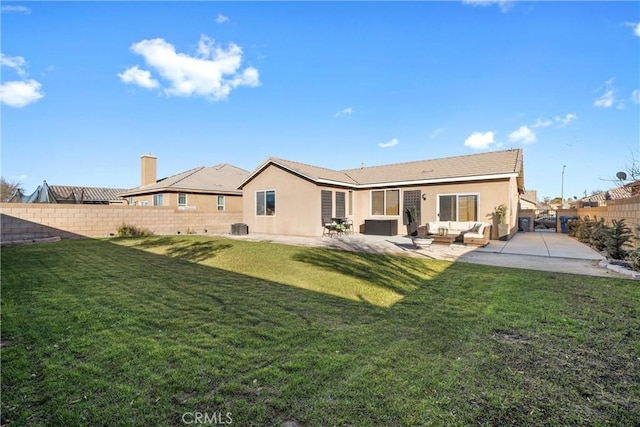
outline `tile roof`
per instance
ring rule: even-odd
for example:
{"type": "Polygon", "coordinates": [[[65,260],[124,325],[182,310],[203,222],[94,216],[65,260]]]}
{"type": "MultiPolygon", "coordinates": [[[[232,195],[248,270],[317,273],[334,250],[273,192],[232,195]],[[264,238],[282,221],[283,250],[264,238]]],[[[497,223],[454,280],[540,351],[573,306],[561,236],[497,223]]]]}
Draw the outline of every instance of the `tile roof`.
{"type": "Polygon", "coordinates": [[[624,187],[618,187],[605,191],[604,191],[585,197],[579,200],[585,202],[603,202],[607,200],[615,200],[627,198],[631,197],[633,195],[631,190],[624,187]]]}
{"type": "Polygon", "coordinates": [[[207,193],[220,194],[241,194],[237,187],[250,173],[235,166],[228,164],[220,164],[215,166],[207,167],[202,166],[158,180],[154,183],[124,191],[120,195],[125,196],[155,193],[163,191],[171,191],[207,193]]]}
{"type": "Polygon", "coordinates": [[[455,179],[481,176],[519,173],[522,165],[522,150],[507,150],[460,156],[410,162],[404,163],[354,169],[343,171],[360,184],[377,184],[391,182],[455,179]]]}
{"type": "Polygon", "coordinates": [[[327,181],[354,187],[384,185],[413,182],[444,181],[452,181],[470,179],[481,177],[517,174],[519,181],[519,186],[523,189],[522,177],[523,173],[522,149],[509,150],[435,159],[359,168],[339,171],[273,157],[268,159],[241,183],[241,187],[259,173],[270,164],[274,164],[313,181],[327,183],[327,181]]]}
{"type": "Polygon", "coordinates": [[[58,202],[64,202],[64,201],[80,203],[97,203],[113,201],[120,201],[123,199],[118,195],[127,189],[112,188],[90,187],[67,186],[55,185],[50,185],[49,188],[58,202]]]}

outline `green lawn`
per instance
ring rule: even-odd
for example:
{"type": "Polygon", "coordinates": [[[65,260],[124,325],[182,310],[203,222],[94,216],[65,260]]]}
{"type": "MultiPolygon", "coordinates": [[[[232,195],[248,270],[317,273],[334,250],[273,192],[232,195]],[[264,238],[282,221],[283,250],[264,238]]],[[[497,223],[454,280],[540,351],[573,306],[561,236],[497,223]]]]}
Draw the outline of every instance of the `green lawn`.
{"type": "Polygon", "coordinates": [[[499,268],[405,257],[396,257],[191,236],[121,240],[74,240],[2,249],[2,425],[121,426],[195,425],[197,420],[230,422],[234,425],[278,426],[288,421],[300,426],[531,425],[640,425],[640,282],[499,268]]]}

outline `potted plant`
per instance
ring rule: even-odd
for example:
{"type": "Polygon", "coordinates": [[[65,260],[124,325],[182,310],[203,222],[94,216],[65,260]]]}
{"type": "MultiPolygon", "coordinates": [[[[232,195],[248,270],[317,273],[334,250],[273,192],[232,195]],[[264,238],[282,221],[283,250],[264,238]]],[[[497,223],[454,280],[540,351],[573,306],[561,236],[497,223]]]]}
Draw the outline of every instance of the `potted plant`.
{"type": "Polygon", "coordinates": [[[509,226],[507,223],[507,214],[508,210],[507,206],[503,203],[495,208],[495,214],[497,218],[498,224],[498,233],[500,240],[507,240],[509,232],[509,226]]]}

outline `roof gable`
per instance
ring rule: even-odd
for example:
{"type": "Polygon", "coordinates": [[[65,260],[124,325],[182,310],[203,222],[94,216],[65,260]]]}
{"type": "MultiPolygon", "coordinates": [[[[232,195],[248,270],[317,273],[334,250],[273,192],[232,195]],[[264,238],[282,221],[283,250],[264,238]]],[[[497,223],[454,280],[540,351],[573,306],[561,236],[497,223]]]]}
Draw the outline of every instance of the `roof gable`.
{"type": "Polygon", "coordinates": [[[238,190],[238,186],[250,173],[235,166],[226,163],[208,167],[201,166],[158,180],[152,184],[135,188],[122,193],[123,196],[128,196],[142,194],[156,193],[165,191],[178,192],[176,191],[186,192],[240,194],[238,190]]]}

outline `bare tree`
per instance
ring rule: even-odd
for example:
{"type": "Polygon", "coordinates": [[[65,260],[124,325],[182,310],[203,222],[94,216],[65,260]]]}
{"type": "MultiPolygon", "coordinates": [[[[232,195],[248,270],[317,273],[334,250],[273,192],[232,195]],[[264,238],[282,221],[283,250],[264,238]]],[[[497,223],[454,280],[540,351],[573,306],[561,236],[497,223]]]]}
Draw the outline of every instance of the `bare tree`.
{"type": "MultiPolygon", "coordinates": [[[[634,181],[640,179],[640,158],[636,156],[632,150],[631,153],[631,163],[626,165],[625,166],[625,171],[630,179],[634,181]]],[[[637,151],[640,157],[640,147],[637,151]]]]}
{"type": "Polygon", "coordinates": [[[14,195],[17,190],[21,190],[23,191],[21,182],[10,181],[6,181],[4,177],[0,177],[0,201],[6,202],[14,195]]]}

